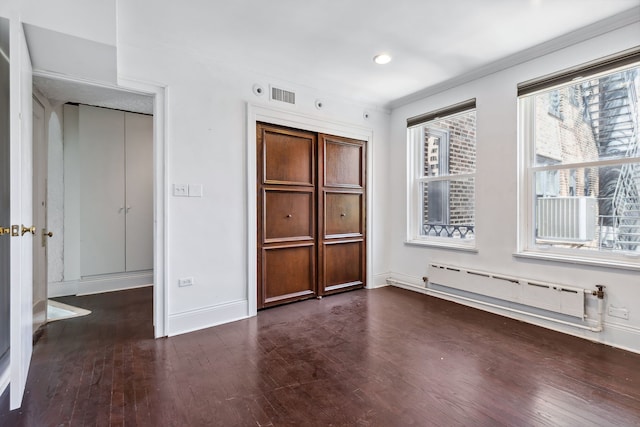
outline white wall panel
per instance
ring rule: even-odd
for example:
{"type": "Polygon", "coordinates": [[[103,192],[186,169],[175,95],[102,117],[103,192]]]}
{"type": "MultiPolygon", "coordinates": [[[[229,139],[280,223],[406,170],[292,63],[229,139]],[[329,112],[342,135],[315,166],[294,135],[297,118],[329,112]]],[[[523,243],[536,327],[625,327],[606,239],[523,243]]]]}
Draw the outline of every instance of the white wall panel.
{"type": "Polygon", "coordinates": [[[126,204],[125,245],[126,255],[125,266],[127,272],[153,269],[153,116],[130,113],[125,113],[125,173],[126,189],[125,194],[126,204]]]}

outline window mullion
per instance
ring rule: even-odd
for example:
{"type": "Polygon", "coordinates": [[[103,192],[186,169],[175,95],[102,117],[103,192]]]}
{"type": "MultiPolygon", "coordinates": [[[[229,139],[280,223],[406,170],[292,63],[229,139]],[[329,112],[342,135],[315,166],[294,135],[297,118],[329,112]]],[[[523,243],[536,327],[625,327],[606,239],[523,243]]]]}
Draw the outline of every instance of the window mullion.
{"type": "Polygon", "coordinates": [[[588,168],[612,166],[616,166],[625,164],[640,163],[640,157],[626,157],[628,158],[612,159],[608,159],[595,161],[568,163],[563,163],[551,165],[535,166],[531,166],[529,169],[534,172],[556,170],[571,169],[588,168]]]}

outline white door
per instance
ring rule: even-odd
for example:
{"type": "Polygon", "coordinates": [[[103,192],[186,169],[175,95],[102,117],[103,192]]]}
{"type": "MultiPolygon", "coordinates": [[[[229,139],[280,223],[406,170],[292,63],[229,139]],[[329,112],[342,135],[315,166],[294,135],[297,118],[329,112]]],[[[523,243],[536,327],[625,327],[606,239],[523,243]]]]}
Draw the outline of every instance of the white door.
{"type": "Polygon", "coordinates": [[[31,63],[22,25],[18,20],[11,20],[10,25],[10,200],[10,216],[12,226],[16,228],[17,233],[13,233],[10,242],[10,324],[10,408],[14,409],[20,407],[25,388],[32,350],[32,290],[33,276],[32,265],[33,237],[32,233],[23,231],[32,227],[32,74],[31,63]]]}
{"type": "Polygon", "coordinates": [[[33,241],[33,329],[34,333],[46,321],[47,303],[47,243],[48,235],[46,218],[47,200],[47,144],[45,130],[45,107],[33,96],[33,216],[36,231],[33,241]]]}
{"type": "Polygon", "coordinates": [[[127,272],[153,269],[153,127],[153,116],[133,113],[125,113],[125,151],[126,163],[125,167],[126,183],[126,268],[127,272]]]}
{"type": "Polygon", "coordinates": [[[124,112],[102,108],[79,105],[80,177],[80,218],[81,276],[100,275],[125,271],[125,217],[126,213],[125,196],[124,112]]]}
{"type": "Polygon", "coordinates": [[[2,53],[0,57],[0,393],[7,384],[9,374],[8,365],[10,341],[10,229],[10,150],[10,103],[9,36],[9,20],[4,18],[0,17],[0,49],[2,53]]]}

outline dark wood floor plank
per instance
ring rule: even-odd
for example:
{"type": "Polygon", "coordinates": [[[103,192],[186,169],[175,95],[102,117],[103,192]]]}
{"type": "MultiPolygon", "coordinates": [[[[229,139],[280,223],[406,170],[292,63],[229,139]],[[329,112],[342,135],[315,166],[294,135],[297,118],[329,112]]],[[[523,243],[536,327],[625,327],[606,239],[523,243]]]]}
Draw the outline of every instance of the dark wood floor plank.
{"type": "Polygon", "coordinates": [[[0,398],[0,426],[96,425],[101,426],[276,426],[285,425],[424,426],[463,425],[486,426],[640,426],[640,356],[448,302],[394,288],[361,290],[261,311],[257,317],[171,338],[152,339],[152,289],[145,288],[109,294],[60,298],[62,302],[93,310],[90,316],[53,322],[45,326],[36,344],[22,409],[9,412],[7,391],[0,398]]]}

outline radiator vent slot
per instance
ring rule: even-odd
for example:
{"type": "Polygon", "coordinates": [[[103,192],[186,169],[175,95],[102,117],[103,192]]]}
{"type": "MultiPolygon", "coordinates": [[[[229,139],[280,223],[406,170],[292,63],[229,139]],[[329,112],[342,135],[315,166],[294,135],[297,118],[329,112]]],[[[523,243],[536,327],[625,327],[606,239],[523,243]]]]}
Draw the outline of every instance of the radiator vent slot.
{"type": "Polygon", "coordinates": [[[270,99],[273,100],[287,103],[295,105],[296,101],[295,100],[296,96],[295,92],[276,87],[271,86],[271,95],[270,99]]]}
{"type": "Polygon", "coordinates": [[[528,285],[543,288],[550,288],[550,286],[542,284],[532,282],[528,282],[528,285]]]}

